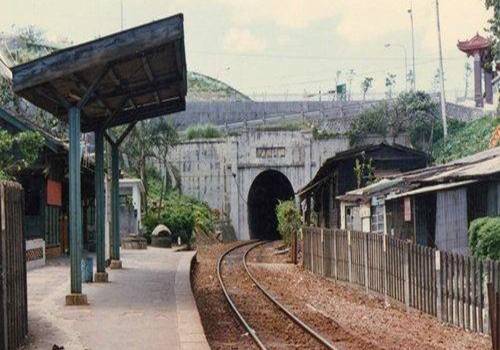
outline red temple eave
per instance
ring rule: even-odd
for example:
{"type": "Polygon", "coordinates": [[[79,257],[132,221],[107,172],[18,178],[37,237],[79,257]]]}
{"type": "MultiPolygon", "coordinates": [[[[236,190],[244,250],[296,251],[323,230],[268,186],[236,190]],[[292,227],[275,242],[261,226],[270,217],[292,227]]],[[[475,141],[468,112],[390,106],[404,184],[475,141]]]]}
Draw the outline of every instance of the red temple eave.
{"type": "Polygon", "coordinates": [[[458,41],[457,48],[468,55],[472,55],[477,52],[481,52],[486,49],[490,47],[492,43],[490,39],[483,37],[477,33],[474,37],[469,40],[463,41],[458,41]]]}

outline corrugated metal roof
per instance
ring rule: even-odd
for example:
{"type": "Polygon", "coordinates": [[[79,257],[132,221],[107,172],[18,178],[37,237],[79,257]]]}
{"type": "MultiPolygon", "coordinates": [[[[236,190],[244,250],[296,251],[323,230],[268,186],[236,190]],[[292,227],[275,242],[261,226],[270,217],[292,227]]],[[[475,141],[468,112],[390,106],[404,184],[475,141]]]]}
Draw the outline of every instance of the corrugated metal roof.
{"type": "Polygon", "coordinates": [[[478,182],[478,180],[465,180],[467,181],[462,181],[449,183],[430,186],[422,187],[415,190],[397,194],[391,194],[386,197],[387,200],[410,196],[420,194],[432,192],[459,187],[478,182]]]}

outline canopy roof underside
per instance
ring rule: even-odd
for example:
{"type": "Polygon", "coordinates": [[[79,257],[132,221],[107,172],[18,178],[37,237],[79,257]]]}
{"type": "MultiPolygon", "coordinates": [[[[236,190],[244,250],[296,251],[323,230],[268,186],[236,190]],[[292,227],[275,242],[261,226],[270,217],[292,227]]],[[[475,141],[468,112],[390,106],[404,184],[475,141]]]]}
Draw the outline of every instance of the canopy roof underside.
{"type": "Polygon", "coordinates": [[[51,113],[66,123],[68,107],[83,104],[81,118],[81,127],[84,132],[92,131],[103,125],[114,126],[185,110],[185,97],[187,90],[183,21],[182,13],[174,16],[114,34],[89,42],[61,50],[49,55],[13,68],[13,87],[15,92],[39,107],[51,113]]]}

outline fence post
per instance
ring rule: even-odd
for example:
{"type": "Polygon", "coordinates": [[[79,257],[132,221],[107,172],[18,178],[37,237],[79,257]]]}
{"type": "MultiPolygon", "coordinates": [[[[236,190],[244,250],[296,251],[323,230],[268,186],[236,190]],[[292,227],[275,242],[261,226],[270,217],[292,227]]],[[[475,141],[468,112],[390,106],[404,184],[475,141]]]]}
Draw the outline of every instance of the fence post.
{"type": "Polygon", "coordinates": [[[384,303],[387,308],[388,304],[387,285],[388,282],[387,273],[387,235],[384,231],[383,238],[383,262],[382,260],[383,266],[383,285],[384,299],[384,303]]]}
{"type": "Polygon", "coordinates": [[[435,262],[436,284],[436,293],[437,291],[436,298],[436,308],[437,318],[441,323],[442,321],[442,286],[441,265],[441,253],[438,249],[435,252],[435,262]]]}
{"type": "Polygon", "coordinates": [[[337,263],[336,244],[336,234],[337,230],[335,229],[334,228],[332,232],[333,248],[333,252],[332,252],[334,263],[333,267],[334,271],[334,277],[336,281],[338,278],[337,267],[337,263]]]}
{"type": "Polygon", "coordinates": [[[310,244],[309,251],[310,251],[309,255],[311,259],[311,272],[314,272],[314,238],[316,230],[312,230],[310,231],[309,240],[310,244]]]}
{"type": "Polygon", "coordinates": [[[320,240],[321,246],[321,275],[324,276],[325,276],[325,258],[324,239],[324,228],[321,228],[321,242],[320,240]]]}
{"type": "Polygon", "coordinates": [[[0,311],[2,314],[0,318],[4,323],[0,325],[3,328],[0,332],[3,336],[0,340],[3,344],[0,343],[1,348],[8,349],[9,343],[9,334],[7,324],[8,324],[7,313],[7,286],[6,282],[7,276],[7,264],[6,233],[5,189],[5,185],[0,184],[0,257],[1,272],[0,277],[0,287],[2,290],[0,293],[1,298],[0,301],[0,311]]]}
{"type": "Polygon", "coordinates": [[[491,262],[492,261],[488,260],[483,261],[484,271],[483,281],[484,306],[482,310],[481,309],[483,319],[484,331],[485,335],[490,333],[489,325],[489,317],[488,313],[489,307],[490,302],[488,292],[488,283],[491,282],[491,262]]]}
{"type": "Polygon", "coordinates": [[[404,242],[404,291],[405,303],[407,311],[409,311],[410,303],[410,284],[409,263],[409,244],[408,242],[404,242]]]}
{"type": "Polygon", "coordinates": [[[369,287],[368,278],[368,233],[365,233],[364,236],[364,269],[365,289],[368,294],[369,287]]]}
{"type": "Polygon", "coordinates": [[[351,248],[351,232],[349,231],[347,231],[348,249],[348,280],[351,284],[352,280],[352,273],[351,248]]]}
{"type": "Polygon", "coordinates": [[[495,313],[498,308],[494,301],[496,300],[495,292],[492,283],[487,283],[487,293],[488,297],[491,301],[489,305],[489,323],[491,331],[491,335],[493,350],[497,350],[500,344],[497,344],[498,338],[497,331],[498,333],[498,328],[497,323],[498,325],[499,319],[498,321],[499,315],[495,313]]]}

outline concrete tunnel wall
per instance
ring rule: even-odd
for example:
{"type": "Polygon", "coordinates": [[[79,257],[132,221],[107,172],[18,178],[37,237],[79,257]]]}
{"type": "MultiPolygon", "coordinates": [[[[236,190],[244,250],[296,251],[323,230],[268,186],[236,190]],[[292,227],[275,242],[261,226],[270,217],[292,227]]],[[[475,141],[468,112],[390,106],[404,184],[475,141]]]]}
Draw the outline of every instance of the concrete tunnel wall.
{"type": "MultiPolygon", "coordinates": [[[[172,151],[172,164],[179,170],[181,191],[185,194],[207,202],[211,207],[217,209],[226,214],[229,218],[234,228],[238,239],[250,239],[247,203],[251,186],[257,176],[267,170],[277,170],[287,178],[295,192],[307,184],[325,160],[339,152],[349,148],[349,141],[347,136],[339,135],[334,138],[319,140],[314,140],[310,131],[246,131],[237,136],[219,139],[187,141],[175,147],[172,151]]],[[[366,143],[372,143],[382,142],[382,138],[367,138],[366,143]]],[[[401,137],[394,141],[401,144],[407,144],[407,138],[401,137]]],[[[389,142],[394,140],[385,140],[389,142]]]]}

